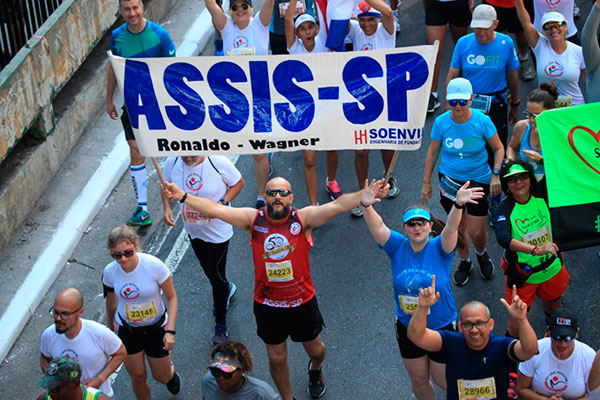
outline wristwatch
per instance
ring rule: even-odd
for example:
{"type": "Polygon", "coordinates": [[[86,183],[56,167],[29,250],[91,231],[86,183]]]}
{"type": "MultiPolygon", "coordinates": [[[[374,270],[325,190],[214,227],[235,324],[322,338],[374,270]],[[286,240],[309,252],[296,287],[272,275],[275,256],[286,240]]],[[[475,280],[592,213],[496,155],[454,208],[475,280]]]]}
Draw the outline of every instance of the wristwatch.
{"type": "Polygon", "coordinates": [[[500,169],[498,168],[493,168],[493,171],[492,171],[494,175],[499,175],[500,173],[500,169]]]}
{"type": "Polygon", "coordinates": [[[220,199],[222,200],[219,200],[219,204],[220,203],[226,206],[229,206],[230,203],[228,203],[230,202],[224,199],[220,199]]]}

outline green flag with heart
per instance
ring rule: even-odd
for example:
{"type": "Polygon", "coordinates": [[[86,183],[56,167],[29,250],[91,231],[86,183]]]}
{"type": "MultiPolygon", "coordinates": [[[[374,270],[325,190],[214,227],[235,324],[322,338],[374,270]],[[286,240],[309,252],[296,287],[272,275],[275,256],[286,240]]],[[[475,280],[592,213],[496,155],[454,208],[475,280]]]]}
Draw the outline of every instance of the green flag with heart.
{"type": "Polygon", "coordinates": [[[578,106],[545,111],[537,117],[536,121],[542,148],[554,240],[561,250],[571,250],[600,244],[600,102],[578,106]]]}

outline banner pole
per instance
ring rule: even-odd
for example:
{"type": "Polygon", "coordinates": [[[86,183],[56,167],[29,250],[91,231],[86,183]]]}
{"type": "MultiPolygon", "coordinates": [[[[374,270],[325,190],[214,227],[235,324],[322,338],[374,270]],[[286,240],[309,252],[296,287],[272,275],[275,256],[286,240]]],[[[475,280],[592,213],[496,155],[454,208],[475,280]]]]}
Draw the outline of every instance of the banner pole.
{"type": "Polygon", "coordinates": [[[394,153],[392,160],[389,167],[387,171],[386,170],[385,179],[383,185],[384,188],[387,183],[388,183],[389,179],[390,176],[393,170],[398,157],[400,151],[398,150],[397,149],[394,153]]]}
{"type": "Polygon", "coordinates": [[[156,157],[151,157],[151,159],[153,163],[158,174],[160,180],[163,185],[165,184],[165,180],[163,176],[162,172],[155,158],[156,157]]]}

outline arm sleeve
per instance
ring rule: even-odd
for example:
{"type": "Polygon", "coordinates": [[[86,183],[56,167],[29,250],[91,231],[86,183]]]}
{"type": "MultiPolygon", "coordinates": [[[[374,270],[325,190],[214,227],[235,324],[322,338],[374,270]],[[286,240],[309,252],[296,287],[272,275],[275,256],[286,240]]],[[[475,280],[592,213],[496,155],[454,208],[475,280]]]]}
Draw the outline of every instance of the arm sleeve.
{"type": "Polygon", "coordinates": [[[508,50],[509,53],[508,58],[507,66],[506,70],[509,71],[513,71],[519,68],[520,64],[519,60],[517,56],[513,40],[509,36],[510,42],[510,47],[508,50]]]}
{"type": "Polygon", "coordinates": [[[40,347],[40,349],[41,353],[46,357],[51,357],[50,350],[51,345],[50,340],[50,335],[47,333],[49,329],[45,329],[41,336],[40,347]]]}
{"type": "Polygon", "coordinates": [[[112,331],[105,326],[100,324],[96,324],[95,327],[97,331],[98,340],[101,344],[103,351],[108,357],[118,351],[122,344],[121,339],[112,331]]]}
{"type": "Polygon", "coordinates": [[[441,142],[443,138],[443,132],[440,128],[441,123],[438,116],[434,122],[430,135],[431,139],[436,140],[441,142]]]}
{"type": "Polygon", "coordinates": [[[462,51],[463,46],[465,42],[463,39],[465,37],[461,37],[457,42],[454,49],[450,65],[453,68],[461,69],[462,67],[461,57],[462,51]]]}
{"type": "Polygon", "coordinates": [[[598,28],[600,24],[600,9],[594,4],[593,4],[581,34],[581,39],[583,54],[587,68],[594,71],[600,67],[600,51],[597,34],[598,28]]]}
{"type": "Polygon", "coordinates": [[[161,57],[176,57],[176,48],[168,32],[164,28],[160,27],[161,57]]]}
{"type": "Polygon", "coordinates": [[[153,275],[156,281],[159,285],[161,285],[171,276],[171,272],[170,271],[164,263],[159,259],[155,257],[154,257],[156,262],[154,263],[153,264],[153,275]]]}
{"type": "Polygon", "coordinates": [[[533,377],[536,368],[535,364],[537,364],[537,360],[539,359],[539,355],[534,355],[532,358],[526,361],[519,363],[519,372],[528,377],[533,377]]]}
{"type": "Polygon", "coordinates": [[[211,159],[220,172],[224,182],[229,186],[233,186],[239,182],[242,176],[239,170],[235,166],[227,157],[221,156],[212,156],[211,159]]]}
{"type": "Polygon", "coordinates": [[[491,118],[484,114],[482,114],[482,129],[484,130],[483,135],[486,140],[488,140],[494,136],[497,132],[497,129],[493,123],[491,119],[491,118]]]}
{"type": "Polygon", "coordinates": [[[172,176],[171,178],[173,166],[175,165],[177,158],[178,157],[168,157],[163,166],[162,172],[164,177],[166,181],[171,182],[172,182],[172,176]]]}
{"type": "Polygon", "coordinates": [[[359,24],[358,22],[354,20],[349,20],[350,28],[348,35],[349,39],[354,43],[356,39],[357,31],[358,30],[360,30],[359,24]]]}
{"type": "Polygon", "coordinates": [[[386,253],[391,258],[398,249],[404,238],[404,236],[398,232],[390,229],[390,236],[387,242],[382,246],[380,246],[386,253]]]}
{"type": "Polygon", "coordinates": [[[496,224],[495,231],[496,238],[499,245],[505,249],[509,251],[511,239],[512,241],[510,218],[510,214],[511,210],[509,208],[506,199],[497,207],[492,217],[496,224]]]}

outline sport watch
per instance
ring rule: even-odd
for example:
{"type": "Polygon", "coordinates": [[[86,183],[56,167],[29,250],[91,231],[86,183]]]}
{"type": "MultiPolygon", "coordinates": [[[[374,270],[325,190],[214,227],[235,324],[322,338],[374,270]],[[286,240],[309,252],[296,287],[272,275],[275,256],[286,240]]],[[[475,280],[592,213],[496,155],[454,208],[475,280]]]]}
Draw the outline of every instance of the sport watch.
{"type": "Polygon", "coordinates": [[[492,171],[494,175],[499,175],[500,173],[500,169],[498,168],[493,168],[493,171],[492,171]]]}

